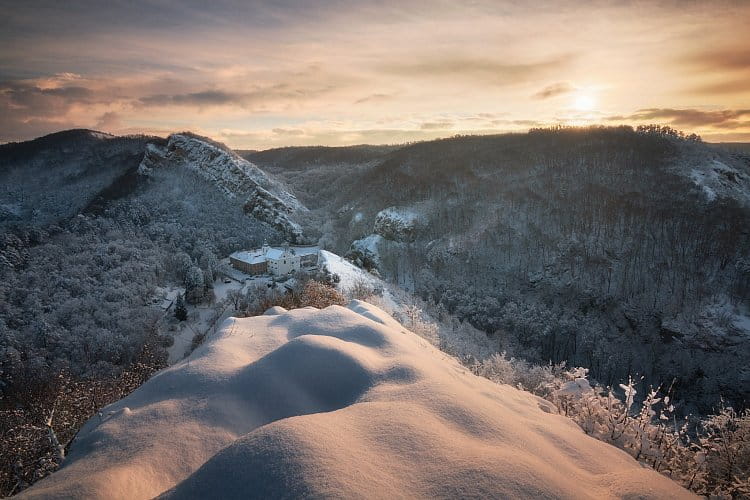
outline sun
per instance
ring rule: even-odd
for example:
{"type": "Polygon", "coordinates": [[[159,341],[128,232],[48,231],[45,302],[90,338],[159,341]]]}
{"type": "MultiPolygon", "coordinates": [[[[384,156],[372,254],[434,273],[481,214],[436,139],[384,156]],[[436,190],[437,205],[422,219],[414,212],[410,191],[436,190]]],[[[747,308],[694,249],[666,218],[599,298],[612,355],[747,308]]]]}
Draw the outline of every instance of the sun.
{"type": "Polygon", "coordinates": [[[596,101],[593,95],[586,93],[579,93],[574,96],[573,106],[575,110],[582,111],[593,111],[596,105],[596,101]]]}

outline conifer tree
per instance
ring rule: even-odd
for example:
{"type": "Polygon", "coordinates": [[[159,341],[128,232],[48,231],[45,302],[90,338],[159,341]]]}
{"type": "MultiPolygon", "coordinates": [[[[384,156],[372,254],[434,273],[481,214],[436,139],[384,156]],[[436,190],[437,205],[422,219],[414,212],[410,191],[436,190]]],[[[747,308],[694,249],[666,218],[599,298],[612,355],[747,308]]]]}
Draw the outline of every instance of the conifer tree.
{"type": "Polygon", "coordinates": [[[185,321],[187,318],[187,311],[185,302],[184,298],[182,294],[178,294],[176,301],[175,308],[175,317],[180,321],[185,321]]]}

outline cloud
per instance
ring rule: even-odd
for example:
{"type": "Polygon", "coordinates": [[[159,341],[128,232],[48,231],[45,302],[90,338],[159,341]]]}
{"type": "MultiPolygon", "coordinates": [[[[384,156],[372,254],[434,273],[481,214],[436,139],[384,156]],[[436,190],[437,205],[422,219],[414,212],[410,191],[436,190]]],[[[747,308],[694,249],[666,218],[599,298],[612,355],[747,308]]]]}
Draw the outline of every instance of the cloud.
{"type": "Polygon", "coordinates": [[[235,91],[212,89],[176,94],[154,94],[142,97],[137,101],[141,106],[164,107],[178,106],[183,107],[196,107],[200,108],[209,107],[236,106],[255,110],[271,108],[280,103],[301,102],[313,100],[334,89],[323,82],[322,86],[295,84],[282,82],[264,86],[259,86],[247,91],[235,91]]]}
{"type": "Polygon", "coordinates": [[[117,112],[109,111],[102,114],[97,120],[97,122],[94,128],[101,131],[116,131],[123,128],[123,124],[120,116],[117,112]]]}
{"type": "Polygon", "coordinates": [[[86,120],[77,120],[68,115],[76,108],[90,106],[95,100],[95,95],[89,88],[77,85],[46,87],[50,82],[20,81],[7,81],[0,84],[0,142],[34,137],[67,128],[86,126],[86,120]]]}
{"type": "Polygon", "coordinates": [[[722,81],[694,86],[688,89],[689,92],[702,95],[709,96],[732,94],[750,94],[750,75],[737,78],[722,78],[722,81]]]}
{"type": "Polygon", "coordinates": [[[374,93],[362,98],[356,100],[353,104],[361,104],[369,102],[378,102],[385,101],[391,99],[392,95],[381,93],[374,93]]]}
{"type": "Polygon", "coordinates": [[[140,102],[147,105],[163,106],[174,105],[186,105],[209,106],[232,104],[239,104],[246,100],[251,94],[234,93],[218,90],[206,90],[197,92],[171,95],[167,94],[158,94],[147,96],[140,98],[140,102]]]}
{"type": "Polygon", "coordinates": [[[463,79],[481,81],[497,85],[506,85],[521,82],[560,69],[565,66],[574,58],[570,55],[566,55],[553,59],[538,62],[518,63],[512,63],[486,58],[458,55],[437,57],[413,57],[413,62],[393,62],[382,64],[379,69],[387,73],[403,77],[463,79]]]}
{"type": "Polygon", "coordinates": [[[300,136],[305,134],[305,131],[301,129],[274,128],[273,128],[271,133],[281,136],[300,136]]]}
{"type": "Polygon", "coordinates": [[[750,45],[745,41],[739,41],[739,45],[745,42],[746,46],[741,48],[735,47],[728,49],[705,51],[683,57],[683,64],[701,71],[739,71],[750,70],[750,45]]]}
{"type": "Polygon", "coordinates": [[[531,97],[542,100],[547,99],[572,92],[576,90],[574,86],[568,82],[557,82],[546,87],[536,93],[531,97]]]}
{"type": "Polygon", "coordinates": [[[47,107],[57,108],[76,103],[87,102],[94,96],[90,89],[79,86],[75,86],[44,88],[22,81],[11,81],[0,85],[0,95],[8,106],[28,108],[32,112],[47,107]]]}
{"type": "Polygon", "coordinates": [[[451,120],[440,120],[432,122],[425,122],[420,124],[420,130],[441,130],[450,129],[454,127],[454,122],[451,120]]]}
{"type": "Polygon", "coordinates": [[[662,121],[667,121],[672,124],[679,126],[688,126],[693,127],[710,126],[720,128],[733,128],[745,125],[749,123],[740,121],[745,117],[750,118],[750,109],[730,110],[732,109],[708,111],[693,109],[649,108],[647,109],[641,109],[630,115],[620,115],[607,117],[607,121],[621,121],[625,120],[634,121],[647,121],[651,120],[662,121]]]}

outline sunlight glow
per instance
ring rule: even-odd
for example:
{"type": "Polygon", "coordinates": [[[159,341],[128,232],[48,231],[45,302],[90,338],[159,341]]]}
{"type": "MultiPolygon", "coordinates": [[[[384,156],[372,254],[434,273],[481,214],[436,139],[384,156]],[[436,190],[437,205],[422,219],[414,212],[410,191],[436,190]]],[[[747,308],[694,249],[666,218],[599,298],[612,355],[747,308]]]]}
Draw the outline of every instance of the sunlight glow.
{"type": "Polygon", "coordinates": [[[574,100],[573,105],[574,109],[581,111],[593,111],[596,106],[596,101],[594,97],[590,94],[584,93],[579,93],[574,96],[574,100]]]}

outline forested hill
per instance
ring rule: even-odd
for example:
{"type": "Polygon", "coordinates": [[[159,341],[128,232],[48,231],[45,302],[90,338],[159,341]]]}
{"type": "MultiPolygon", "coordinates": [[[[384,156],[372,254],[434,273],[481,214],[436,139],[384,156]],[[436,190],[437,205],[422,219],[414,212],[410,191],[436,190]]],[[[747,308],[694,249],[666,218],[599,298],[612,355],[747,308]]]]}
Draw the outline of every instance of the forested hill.
{"type": "Polygon", "coordinates": [[[526,134],[462,137],[412,144],[398,149],[348,148],[299,148],[247,154],[247,158],[288,182],[302,201],[315,208],[308,231],[322,226],[321,241],[368,267],[376,267],[383,274],[487,331],[496,341],[498,348],[539,362],[558,361],[589,367],[598,380],[611,385],[631,375],[645,375],[645,383],[672,384],[681,396],[706,410],[723,396],[742,406],[750,396],[748,299],[750,295],[750,156],[681,137],[670,129],[658,128],[636,131],[628,127],[599,128],[534,130],[526,134]]]}
{"type": "Polygon", "coordinates": [[[14,225],[21,227],[32,225],[39,227],[76,215],[103,193],[109,196],[117,195],[122,188],[119,180],[129,172],[134,173],[142,159],[147,142],[160,143],[165,140],[157,137],[139,136],[118,137],[98,132],[80,129],[51,134],[28,142],[3,144],[0,148],[0,229],[14,225]]]}

